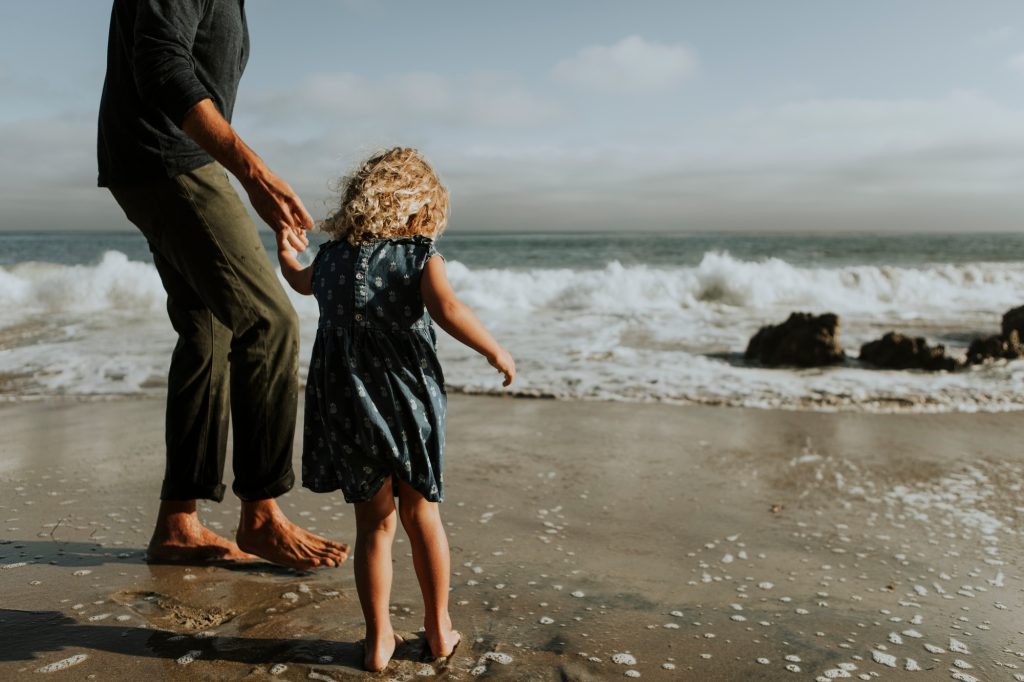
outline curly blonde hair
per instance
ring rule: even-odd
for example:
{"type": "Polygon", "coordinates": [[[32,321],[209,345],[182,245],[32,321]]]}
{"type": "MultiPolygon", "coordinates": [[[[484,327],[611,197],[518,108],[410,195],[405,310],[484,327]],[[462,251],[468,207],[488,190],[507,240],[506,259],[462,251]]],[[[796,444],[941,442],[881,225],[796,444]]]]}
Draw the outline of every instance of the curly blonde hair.
{"type": "Polygon", "coordinates": [[[426,160],[415,149],[396,147],[374,155],[361,164],[356,171],[342,180],[341,205],[321,223],[321,229],[335,240],[346,240],[354,245],[378,239],[421,235],[436,239],[447,225],[449,207],[448,192],[426,160]]]}

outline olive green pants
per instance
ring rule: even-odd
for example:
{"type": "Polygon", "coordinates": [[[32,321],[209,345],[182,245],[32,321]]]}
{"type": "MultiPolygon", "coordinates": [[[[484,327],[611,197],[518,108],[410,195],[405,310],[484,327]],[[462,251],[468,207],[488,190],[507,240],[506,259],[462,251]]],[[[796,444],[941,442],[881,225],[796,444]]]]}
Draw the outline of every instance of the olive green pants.
{"type": "Polygon", "coordinates": [[[233,420],[233,491],[245,501],[278,497],[294,484],[291,456],[297,406],[298,321],[295,313],[275,273],[251,219],[220,164],[212,163],[165,181],[137,186],[113,187],[111,191],[128,218],[146,236],[167,296],[167,311],[178,338],[169,367],[166,419],[166,467],[161,500],[222,499],[225,488],[222,482],[230,415],[233,420]]]}

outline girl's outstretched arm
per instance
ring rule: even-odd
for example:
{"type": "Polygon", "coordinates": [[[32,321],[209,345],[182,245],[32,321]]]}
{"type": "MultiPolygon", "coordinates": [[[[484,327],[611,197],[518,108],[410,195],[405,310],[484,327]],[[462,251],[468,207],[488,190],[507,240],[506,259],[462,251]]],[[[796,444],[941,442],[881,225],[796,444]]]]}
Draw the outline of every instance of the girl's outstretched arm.
{"type": "Polygon", "coordinates": [[[289,240],[285,230],[277,232],[278,258],[282,274],[291,287],[297,292],[304,295],[312,295],[312,278],[313,270],[312,266],[303,267],[297,260],[297,251],[289,240]]]}
{"type": "Polygon", "coordinates": [[[509,386],[514,379],[516,372],[514,360],[509,352],[501,346],[485,328],[471,309],[457,298],[447,278],[444,259],[438,254],[429,259],[424,269],[421,281],[421,294],[431,318],[445,331],[457,340],[473,349],[487,358],[488,362],[504,376],[503,386],[509,386]]]}

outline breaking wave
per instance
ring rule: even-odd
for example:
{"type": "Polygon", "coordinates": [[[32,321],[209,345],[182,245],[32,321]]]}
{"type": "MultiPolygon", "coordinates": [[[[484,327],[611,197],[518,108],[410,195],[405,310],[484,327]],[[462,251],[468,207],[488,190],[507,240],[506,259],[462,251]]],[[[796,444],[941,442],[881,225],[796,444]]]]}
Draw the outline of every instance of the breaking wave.
{"type": "MultiPolygon", "coordinates": [[[[456,260],[447,264],[452,285],[517,356],[521,392],[565,397],[719,403],[768,407],[919,406],[939,410],[1024,409],[1023,363],[1009,363],[953,375],[870,371],[849,367],[820,372],[773,371],[744,366],[737,359],[750,335],[762,324],[783,319],[791,310],[834,311],[843,317],[843,339],[851,348],[887,328],[908,329],[955,347],[973,333],[998,330],[1000,313],[1018,304],[1024,285],[1024,263],[971,263],[906,266],[851,265],[813,268],[776,259],[742,260],[724,252],[710,251],[695,265],[675,267],[607,263],[597,268],[470,268],[456,260]]],[[[160,393],[174,336],[164,312],[165,295],[155,267],[110,250],[92,265],[61,265],[33,261],[0,268],[0,394],[10,398],[29,396],[160,393]]],[[[469,351],[443,338],[439,347],[452,388],[481,393],[497,389],[490,369],[469,351]]],[[[311,299],[291,295],[302,319],[303,365],[315,330],[316,307],[311,299]]]]}

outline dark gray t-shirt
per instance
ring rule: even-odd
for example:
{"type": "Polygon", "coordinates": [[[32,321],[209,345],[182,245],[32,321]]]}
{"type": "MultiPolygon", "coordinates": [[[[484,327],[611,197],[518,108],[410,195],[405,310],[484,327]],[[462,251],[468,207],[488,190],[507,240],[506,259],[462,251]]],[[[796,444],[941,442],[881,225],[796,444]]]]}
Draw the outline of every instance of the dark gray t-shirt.
{"type": "Polygon", "coordinates": [[[187,111],[202,99],[211,98],[226,119],[231,120],[237,89],[248,57],[249,39],[243,0],[114,0],[110,26],[106,74],[99,112],[98,158],[100,186],[138,184],[173,177],[213,161],[211,157],[179,128],[187,111]]]}

